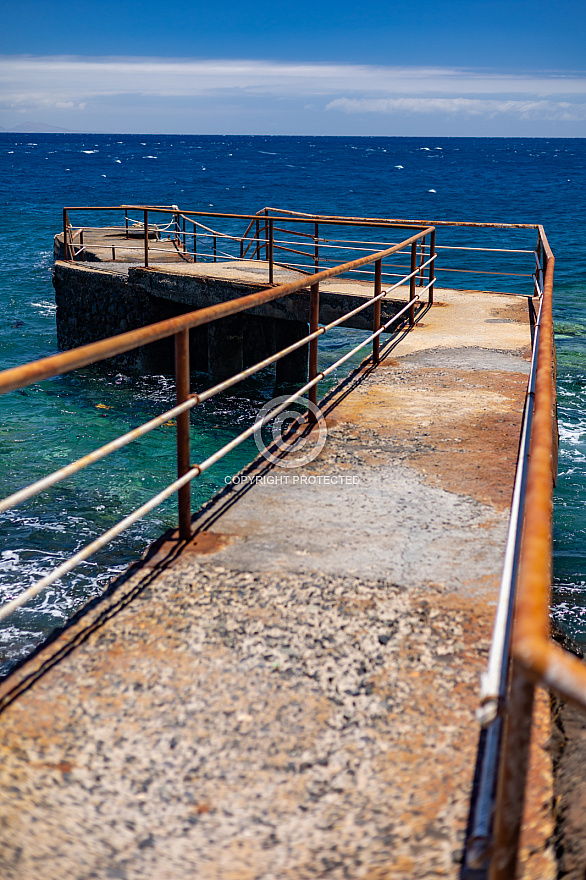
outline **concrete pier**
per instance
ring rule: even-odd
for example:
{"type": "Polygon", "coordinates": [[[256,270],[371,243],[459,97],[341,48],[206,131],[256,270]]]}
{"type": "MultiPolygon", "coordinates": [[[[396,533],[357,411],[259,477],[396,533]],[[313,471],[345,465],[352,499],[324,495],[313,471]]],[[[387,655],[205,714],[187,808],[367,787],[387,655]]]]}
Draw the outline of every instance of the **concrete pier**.
{"type": "MultiPolygon", "coordinates": [[[[86,230],[84,234],[84,251],[78,255],[79,263],[60,260],[64,250],[61,235],[55,238],[56,259],[53,276],[57,306],[57,331],[60,349],[68,349],[185,312],[233,299],[270,286],[268,263],[259,259],[217,262],[195,262],[171,241],[153,241],[150,267],[138,265],[144,256],[140,240],[127,241],[119,230],[86,230]]],[[[209,372],[214,381],[219,381],[275,352],[275,343],[283,348],[308,334],[309,288],[201,330],[192,348],[194,369],[209,372]]],[[[373,297],[373,282],[346,278],[336,278],[322,283],[320,295],[320,322],[328,323],[373,297]]],[[[119,366],[136,371],[162,371],[172,360],[172,339],[150,350],[140,349],[124,356],[119,366]]],[[[307,377],[307,349],[302,349],[276,365],[276,380],[281,383],[303,383],[307,377]]],[[[408,290],[403,289],[382,301],[381,308],[382,322],[388,320],[405,304],[408,290]]],[[[276,285],[306,277],[304,273],[274,264],[272,284],[276,285]]],[[[366,310],[345,323],[345,328],[372,330],[373,310],[366,310]]]]}
{"type": "MultiPolygon", "coordinates": [[[[374,371],[366,362],[322,403],[329,435],[320,454],[301,468],[272,466],[261,456],[195,517],[196,535],[185,547],[170,533],[65,631],[1,685],[0,866],[6,879],[82,878],[252,880],[319,878],[389,880],[468,877],[462,863],[479,736],[474,714],[491,631],[501,569],[529,363],[532,303],[523,297],[442,290],[412,332],[387,337],[382,364],[374,371]]],[[[538,706],[519,876],[545,880],[556,877],[552,848],[551,769],[544,747],[549,733],[547,701],[538,706]]]]}

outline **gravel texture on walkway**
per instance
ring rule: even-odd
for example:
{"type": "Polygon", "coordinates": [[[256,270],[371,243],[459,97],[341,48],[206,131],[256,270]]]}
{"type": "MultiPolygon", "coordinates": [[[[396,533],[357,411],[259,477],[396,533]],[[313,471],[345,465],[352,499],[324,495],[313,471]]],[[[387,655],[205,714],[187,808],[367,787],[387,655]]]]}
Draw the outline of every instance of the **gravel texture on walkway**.
{"type": "Polygon", "coordinates": [[[468,793],[452,756],[472,746],[477,732],[470,728],[467,704],[477,688],[477,669],[463,639],[486,639],[470,602],[441,594],[441,590],[403,590],[385,581],[326,576],[254,574],[186,561],[168,570],[116,615],[114,626],[99,626],[76,651],[49,670],[26,697],[11,706],[3,731],[3,771],[2,876],[7,878],[196,877],[264,878],[450,876],[460,859],[468,793]]]}

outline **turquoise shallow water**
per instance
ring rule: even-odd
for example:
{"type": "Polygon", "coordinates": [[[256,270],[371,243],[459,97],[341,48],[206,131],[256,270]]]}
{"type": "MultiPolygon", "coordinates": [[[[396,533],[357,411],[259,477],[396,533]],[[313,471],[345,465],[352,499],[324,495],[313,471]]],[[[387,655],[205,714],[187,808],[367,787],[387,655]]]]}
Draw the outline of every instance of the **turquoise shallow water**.
{"type": "MultiPolygon", "coordinates": [[[[197,210],[252,212],[267,204],[298,210],[359,215],[543,223],[556,256],[556,319],[561,450],[555,526],[555,619],[577,639],[586,644],[586,432],[585,409],[586,325],[586,246],[577,228],[578,207],[586,202],[586,140],[221,137],[0,134],[0,162],[3,209],[0,218],[0,366],[4,368],[56,352],[55,309],[51,280],[52,242],[65,204],[173,203],[197,210]]],[[[171,406],[175,389],[170,376],[147,376],[137,380],[100,368],[90,368],[0,398],[0,491],[3,496],[171,406]]],[[[128,513],[174,477],[174,430],[167,426],[98,465],[1,517],[0,596],[11,596],[128,513]]],[[[175,522],[175,501],[170,501],[0,627],[0,668],[6,669],[143,550],[146,544],[175,522]]],[[[270,377],[261,376],[192,414],[192,442],[200,460],[236,433],[275,392],[270,377]]],[[[257,451],[252,440],[193,484],[196,504],[207,499],[257,451]]],[[[533,247],[534,234],[493,233],[487,246],[533,247]]],[[[320,356],[325,364],[356,338],[348,331],[325,339],[320,356]]],[[[440,284],[470,286],[469,276],[441,276],[440,284]]],[[[530,281],[510,277],[507,289],[529,293],[530,281]]],[[[495,266],[484,256],[478,265],[488,271],[495,266]]],[[[469,242],[464,233],[450,238],[450,243],[469,242]]],[[[457,268],[459,255],[443,253],[457,268]]]]}

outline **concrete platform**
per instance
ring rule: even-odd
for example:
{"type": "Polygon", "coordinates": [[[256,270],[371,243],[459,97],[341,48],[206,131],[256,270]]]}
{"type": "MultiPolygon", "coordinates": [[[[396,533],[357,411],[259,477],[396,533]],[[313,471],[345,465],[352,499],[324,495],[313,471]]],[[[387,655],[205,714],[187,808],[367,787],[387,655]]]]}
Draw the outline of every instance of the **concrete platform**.
{"type": "MultiPolygon", "coordinates": [[[[322,405],[328,421],[328,439],[316,459],[297,469],[270,465],[261,457],[196,517],[197,534],[186,548],[168,535],[60,636],[6,681],[1,687],[0,869],[6,879],[76,878],[270,880],[317,878],[388,880],[460,877],[479,733],[475,718],[479,677],[486,660],[503,555],[530,354],[530,311],[527,299],[486,293],[442,291],[436,306],[420,314],[417,328],[390,340],[382,366],[357,370],[322,405]]],[[[548,736],[549,712],[540,703],[522,855],[522,877],[548,880],[556,875],[551,847],[551,768],[542,746],[548,736]]]]}
{"type": "MultiPolygon", "coordinates": [[[[167,266],[129,267],[129,280],[149,295],[181,303],[192,308],[201,308],[269,287],[269,264],[263,261],[233,261],[222,263],[202,263],[167,266]]],[[[320,322],[325,323],[335,320],[374,297],[374,280],[363,281],[344,275],[320,283],[320,322]]],[[[307,323],[309,314],[309,287],[254,309],[250,309],[247,314],[279,320],[307,323]]],[[[408,302],[409,286],[402,285],[381,301],[381,321],[387,321],[408,302]]],[[[373,313],[369,308],[343,323],[346,328],[372,330],[373,313]]],[[[275,265],[273,275],[273,286],[308,277],[303,273],[275,265]]],[[[382,286],[391,287],[391,283],[382,286]]]]}
{"type": "MultiPolygon", "coordinates": [[[[233,261],[221,263],[157,263],[146,268],[130,263],[56,260],[53,273],[57,310],[56,319],[59,347],[67,349],[140,327],[186,311],[203,308],[232,300],[269,287],[269,264],[263,261],[233,261]]],[[[308,334],[310,291],[308,286],[300,291],[191,332],[191,356],[194,369],[209,373],[213,380],[220,381],[296,342],[308,334]]],[[[319,318],[323,324],[337,320],[374,298],[374,282],[339,276],[321,284],[319,318]]],[[[147,350],[138,350],[124,357],[122,368],[158,372],[172,371],[172,341],[147,350]]],[[[307,380],[308,345],[278,362],[275,369],[278,383],[301,384],[307,380]]],[[[381,322],[388,322],[408,300],[408,287],[402,286],[381,300],[381,322]]],[[[344,328],[372,330],[374,310],[367,308],[345,321],[344,328]]],[[[275,265],[273,275],[273,285],[307,277],[302,273],[275,265]]]]}
{"type": "MultiPolygon", "coordinates": [[[[129,288],[157,299],[170,300],[192,309],[201,308],[251,293],[269,287],[269,265],[264,261],[232,261],[220,263],[179,263],[169,260],[168,262],[154,263],[145,269],[130,262],[108,261],[55,262],[54,283],[57,288],[85,290],[89,278],[98,273],[102,290],[109,291],[108,278],[112,278],[112,284],[118,284],[121,278],[127,280],[129,288]]],[[[323,324],[336,319],[374,296],[373,282],[343,276],[320,283],[320,320],[323,324]]],[[[309,306],[309,287],[303,290],[257,308],[249,310],[247,314],[274,319],[307,322],[309,306]]],[[[409,287],[402,284],[380,303],[382,320],[388,320],[408,301],[409,287]]],[[[275,265],[273,276],[273,286],[307,277],[304,273],[275,265]]],[[[372,329],[372,312],[367,310],[348,320],[344,326],[355,329],[372,329]]],[[[390,280],[383,288],[392,286],[390,280]]]]}
{"type": "MultiPolygon", "coordinates": [[[[115,262],[123,264],[136,264],[144,261],[144,238],[142,233],[131,233],[127,239],[124,227],[85,227],[82,235],[75,238],[73,244],[78,260],[84,262],[115,262]]],[[[152,234],[149,238],[149,251],[154,259],[161,263],[175,262],[179,263],[189,258],[183,252],[182,248],[177,246],[174,241],[166,238],[160,240],[152,234]]],[[[54,254],[56,259],[64,259],[63,232],[54,237],[54,254]]]]}

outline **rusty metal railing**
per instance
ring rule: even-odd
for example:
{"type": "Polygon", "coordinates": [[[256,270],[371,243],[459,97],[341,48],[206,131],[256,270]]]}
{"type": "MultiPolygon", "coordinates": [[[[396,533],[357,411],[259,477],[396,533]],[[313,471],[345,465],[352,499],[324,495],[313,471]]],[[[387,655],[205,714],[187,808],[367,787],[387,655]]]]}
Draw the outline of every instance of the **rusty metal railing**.
{"type": "MultiPolygon", "coordinates": [[[[478,813],[468,862],[477,866],[487,862],[490,880],[514,878],[526,776],[534,686],[539,683],[586,708],[586,666],[549,639],[549,597],[551,578],[553,484],[557,467],[552,306],[554,258],[543,228],[537,224],[508,224],[461,221],[387,221],[374,218],[340,218],[329,215],[308,215],[267,208],[255,215],[179,212],[176,206],[129,206],[126,211],[142,211],[145,265],[149,255],[149,212],[171,212],[173,238],[187,251],[190,232],[185,225],[193,223],[193,241],[201,237],[204,216],[247,221],[245,236],[232,235],[244,259],[251,254],[274,262],[275,246],[304,238],[310,244],[304,255],[313,274],[295,281],[66,352],[0,374],[0,393],[107,358],[166,336],[176,335],[177,405],[168,412],[0,503],[18,503],[88,464],[172,418],[177,418],[178,480],[91,545],[96,549],[157,503],[179,491],[180,537],[185,541],[190,533],[189,482],[253,432],[254,425],[205,461],[191,467],[189,456],[189,409],[304,345],[310,344],[310,379],[296,396],[308,393],[316,401],[318,382],[361,347],[372,342],[374,363],[378,363],[380,334],[403,315],[409,314],[409,323],[413,326],[415,304],[426,291],[432,303],[437,274],[435,263],[437,250],[534,255],[535,271],[518,277],[532,278],[532,291],[541,300],[534,336],[534,348],[503,581],[489,670],[483,687],[481,712],[490,745],[485,751],[484,793],[478,813]],[[304,339],[200,394],[190,394],[187,337],[189,329],[273,300],[310,286],[310,332],[304,339]],[[416,229],[409,238],[382,250],[324,270],[321,224],[416,229]],[[325,328],[318,325],[320,282],[346,271],[356,271],[374,264],[374,298],[325,328]],[[322,373],[317,372],[317,337],[369,305],[374,305],[373,332],[362,344],[322,373]],[[504,230],[537,230],[536,250],[435,245],[436,228],[447,227],[504,230]],[[408,301],[400,313],[381,327],[380,303],[386,292],[382,287],[382,260],[406,251],[411,255],[407,273],[392,288],[409,283],[408,301]],[[290,235],[287,219],[306,231],[290,240],[275,240],[274,233],[290,235]],[[416,285],[427,269],[428,283],[416,293],[416,285]],[[427,240],[429,248],[422,253],[421,242],[427,240]]],[[[83,234],[70,226],[66,208],[64,212],[64,255],[83,234]]],[[[360,247],[373,243],[346,239],[335,243],[360,247]]],[[[209,226],[206,235],[216,235],[213,251],[218,257],[218,233],[209,226]]],[[[23,603],[17,596],[11,610],[23,603]]],[[[97,207],[79,210],[115,210],[97,207]]],[[[32,587],[43,590],[42,580],[32,587]]]]}
{"type": "MultiPolygon", "coordinates": [[[[179,210],[178,206],[136,206],[64,208],[64,259],[82,259],[88,250],[83,240],[84,228],[71,226],[69,212],[124,212],[125,225],[119,229],[125,239],[124,254],[133,253],[147,268],[152,260],[168,259],[169,255],[191,262],[216,262],[252,259],[266,261],[269,283],[274,283],[276,267],[310,274],[342,262],[348,253],[367,252],[396,243],[391,241],[345,238],[330,234],[334,227],[388,230],[411,229],[434,225],[461,231],[466,228],[515,229],[537,229],[536,224],[507,224],[454,221],[423,222],[380,218],[343,218],[326,215],[312,215],[265,207],[253,215],[179,210]],[[209,224],[213,219],[223,222],[248,221],[245,232],[221,229],[209,224]],[[128,237],[136,238],[142,230],[142,245],[128,244],[128,237]],[[166,215],[164,226],[153,223],[152,217],[166,215]],[[130,220],[129,211],[138,216],[130,220]],[[79,236],[80,247],[74,243],[79,236]]],[[[465,281],[469,275],[514,281],[517,285],[532,278],[534,273],[494,267],[493,259],[497,254],[509,258],[534,254],[532,249],[509,247],[478,247],[444,243],[436,245],[436,253],[444,255],[441,264],[436,263],[436,273],[465,281]],[[475,255],[477,259],[463,266],[458,264],[458,256],[475,255]]],[[[386,265],[385,278],[398,278],[410,266],[405,261],[386,265]]],[[[103,243],[102,250],[116,262],[118,255],[116,248],[103,243]]],[[[356,270],[355,277],[370,280],[373,276],[371,268],[356,270]]],[[[426,255],[420,244],[417,260],[425,263],[426,255]]],[[[423,272],[418,281],[420,287],[423,283],[423,272]]]]}
{"type": "MultiPolygon", "coordinates": [[[[489,229],[506,231],[511,230],[538,230],[538,224],[521,224],[490,222],[438,220],[410,220],[399,218],[386,219],[367,217],[346,217],[347,222],[366,225],[383,222],[395,225],[399,228],[414,224],[432,225],[443,230],[489,229]]],[[[305,219],[316,224],[316,237],[319,224],[335,221],[335,215],[325,215],[311,214],[272,207],[266,207],[257,213],[263,217],[261,222],[257,217],[257,223],[267,223],[271,217],[274,223],[285,219],[289,221],[305,219]]],[[[464,268],[450,266],[436,262],[436,275],[443,273],[462,275],[484,275],[494,277],[524,279],[532,279],[532,272],[516,272],[481,268],[477,265],[468,265],[464,268]]],[[[435,250],[439,257],[440,253],[458,252],[484,254],[530,255],[534,253],[533,249],[505,247],[481,247],[441,244],[436,244],[435,250]]],[[[249,225],[244,237],[250,236],[252,226],[249,225]]],[[[398,264],[395,268],[407,268],[398,264]]]]}
{"type": "MultiPolygon", "coordinates": [[[[74,227],[70,221],[70,212],[112,213],[124,211],[124,226],[118,227],[125,244],[117,246],[127,255],[131,253],[140,258],[146,268],[160,254],[168,257],[170,250],[165,245],[172,243],[177,254],[187,260],[218,262],[228,260],[263,259],[267,262],[269,283],[274,283],[275,266],[299,270],[304,274],[313,274],[318,271],[344,262],[348,253],[368,253],[399,243],[384,241],[329,240],[319,236],[318,224],[303,217],[295,218],[291,221],[300,227],[315,226],[315,233],[310,235],[300,230],[282,230],[274,227],[273,219],[267,216],[194,211],[180,211],[177,206],[135,206],[89,206],[69,207],[63,208],[63,255],[66,260],[83,259],[89,250],[83,239],[84,229],[95,231],[101,227],[74,227]],[[204,223],[204,218],[220,220],[225,223],[248,219],[248,225],[243,235],[234,231],[227,232],[204,223]],[[310,253],[298,249],[295,240],[279,239],[274,232],[280,232],[314,241],[314,250],[310,253]],[[165,225],[161,226],[153,222],[153,216],[166,215],[165,225]],[[142,239],[142,245],[128,244],[129,238],[136,238],[140,232],[142,239]],[[299,257],[310,257],[310,262],[299,262],[299,257]],[[330,259],[323,259],[325,250],[331,252],[330,259]],[[139,213],[133,221],[128,212],[139,213]],[[235,247],[232,253],[226,248],[231,244],[235,247]],[[80,237],[80,246],[76,247],[75,240],[80,237]],[[167,234],[167,240],[162,240],[161,234],[167,234]],[[248,234],[256,228],[253,237],[248,234]]],[[[421,229],[421,225],[382,220],[364,222],[338,218],[323,221],[322,228],[336,226],[376,228],[380,230],[421,229]]],[[[112,255],[112,260],[116,261],[116,248],[104,242],[92,248],[112,255]]],[[[384,277],[397,278],[405,273],[386,271],[384,277]]],[[[420,247],[420,263],[425,262],[426,255],[420,247]]],[[[373,272],[366,272],[366,278],[373,278],[373,272]]],[[[393,268],[406,269],[405,264],[393,268]]],[[[421,275],[419,285],[424,281],[421,275]]]]}
{"type": "Polygon", "coordinates": [[[508,880],[515,877],[529,757],[534,691],[536,685],[541,685],[586,709],[586,665],[550,638],[549,603],[552,569],[553,490],[557,473],[557,433],[555,381],[555,348],[553,330],[553,293],[554,257],[542,226],[537,226],[539,238],[535,254],[535,289],[540,298],[540,308],[535,330],[533,360],[526,405],[523,435],[520,450],[513,510],[519,511],[519,523],[511,522],[508,549],[488,668],[484,682],[480,716],[487,729],[483,764],[468,858],[471,868],[486,867],[489,880],[508,880]]]}
{"type": "MultiPolygon", "coordinates": [[[[429,227],[418,231],[397,245],[358,258],[304,278],[137,329],[0,373],[0,394],[22,388],[34,383],[123,353],[146,344],[175,335],[176,406],[159,416],[1,501],[0,512],[10,509],[174,418],[177,426],[177,479],[106,532],[0,608],[0,620],[5,618],[107,544],[147,513],[177,492],[178,498],[180,540],[187,541],[191,535],[190,482],[221,459],[297,399],[307,393],[311,402],[316,403],[318,383],[368,344],[372,344],[373,364],[379,363],[379,336],[407,314],[410,328],[415,324],[415,305],[427,291],[429,304],[433,303],[435,253],[431,253],[423,266],[414,264],[419,240],[433,239],[435,229],[429,227]],[[306,288],[310,286],[309,317],[309,334],[286,348],[200,393],[190,393],[189,330],[270,302],[306,288]],[[309,345],[309,381],[282,404],[202,462],[192,466],[190,458],[189,410],[306,345],[309,345]],[[357,269],[370,263],[376,265],[373,296],[341,317],[325,325],[318,325],[320,282],[357,269]],[[373,307],[373,331],[367,338],[327,368],[317,372],[317,338],[369,307],[373,307]],[[385,291],[381,284],[383,260],[405,248],[411,249],[413,270],[385,291]],[[408,302],[391,318],[381,325],[381,299],[404,283],[409,285],[408,302]],[[430,274],[427,285],[415,292],[416,277],[422,269],[430,274]]],[[[149,227],[145,210],[145,231],[149,227]]]]}

